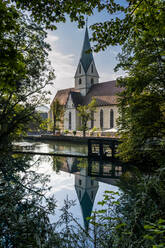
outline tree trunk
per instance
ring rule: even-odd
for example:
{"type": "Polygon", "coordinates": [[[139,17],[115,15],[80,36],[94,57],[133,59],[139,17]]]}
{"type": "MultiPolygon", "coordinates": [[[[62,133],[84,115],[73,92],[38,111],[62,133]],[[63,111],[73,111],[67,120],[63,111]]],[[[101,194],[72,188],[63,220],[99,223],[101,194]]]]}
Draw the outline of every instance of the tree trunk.
{"type": "Polygon", "coordinates": [[[56,125],[56,120],[54,118],[53,129],[53,135],[55,135],[56,125]]]}
{"type": "Polygon", "coordinates": [[[86,137],[86,132],[87,131],[83,130],[83,137],[86,137]]]}

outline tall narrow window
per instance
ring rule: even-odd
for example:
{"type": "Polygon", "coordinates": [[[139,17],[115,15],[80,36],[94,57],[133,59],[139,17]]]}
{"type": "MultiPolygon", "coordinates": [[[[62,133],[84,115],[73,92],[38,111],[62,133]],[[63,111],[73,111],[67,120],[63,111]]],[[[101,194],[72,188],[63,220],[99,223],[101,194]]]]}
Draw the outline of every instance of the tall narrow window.
{"type": "Polygon", "coordinates": [[[69,130],[71,130],[71,112],[69,112],[69,130]]]}
{"type": "Polygon", "coordinates": [[[81,75],[81,65],[79,65],[79,72],[81,75]]]}
{"type": "Polygon", "coordinates": [[[111,108],[110,113],[110,128],[113,128],[114,126],[114,112],[111,108]]]}
{"type": "Polygon", "coordinates": [[[79,86],[82,82],[81,77],[79,80],[79,86]]]}
{"type": "Polygon", "coordinates": [[[100,113],[100,128],[103,129],[103,110],[101,108],[100,113]]]}
{"type": "Polygon", "coordinates": [[[91,73],[93,73],[93,63],[91,66],[91,73]]]}
{"type": "Polygon", "coordinates": [[[92,110],[91,115],[91,128],[95,127],[94,126],[94,112],[92,110]]]}
{"type": "Polygon", "coordinates": [[[79,190],[79,198],[81,201],[81,190],[79,190]]]}
{"type": "Polygon", "coordinates": [[[95,79],[91,78],[91,87],[94,83],[94,80],[95,79]]]}

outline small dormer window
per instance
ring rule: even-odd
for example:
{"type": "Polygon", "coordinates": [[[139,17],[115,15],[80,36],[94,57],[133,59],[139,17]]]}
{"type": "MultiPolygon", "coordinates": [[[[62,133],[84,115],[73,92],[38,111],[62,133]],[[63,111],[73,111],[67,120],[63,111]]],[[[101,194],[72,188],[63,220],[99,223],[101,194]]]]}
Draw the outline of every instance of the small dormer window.
{"type": "Polygon", "coordinates": [[[79,65],[79,74],[81,74],[81,65],[79,65]]]}
{"type": "Polygon", "coordinates": [[[82,82],[81,77],[79,80],[79,86],[82,82]]]}
{"type": "Polygon", "coordinates": [[[91,87],[94,83],[94,80],[95,79],[91,78],[91,87]]]}
{"type": "Polygon", "coordinates": [[[93,73],[93,63],[91,66],[91,73],[93,73]]]}

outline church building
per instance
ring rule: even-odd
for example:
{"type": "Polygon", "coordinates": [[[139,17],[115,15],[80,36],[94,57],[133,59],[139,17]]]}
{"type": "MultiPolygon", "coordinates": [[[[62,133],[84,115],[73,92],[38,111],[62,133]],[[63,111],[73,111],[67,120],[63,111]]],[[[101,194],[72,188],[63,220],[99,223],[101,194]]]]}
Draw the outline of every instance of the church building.
{"type": "MultiPolygon", "coordinates": [[[[116,121],[118,117],[118,111],[117,104],[118,96],[115,95],[123,90],[116,86],[116,81],[111,81],[99,83],[99,75],[95,63],[92,52],[86,52],[91,49],[87,26],[86,28],[85,35],[81,54],[80,58],[74,78],[74,88],[69,88],[58,91],[55,96],[51,104],[58,98],[59,103],[64,106],[63,129],[74,130],[78,130],[81,124],[80,116],[78,116],[77,105],[88,105],[94,97],[96,101],[96,111],[94,114],[94,120],[89,121],[88,125],[89,129],[95,127],[101,130],[107,130],[116,128],[116,121]]],[[[50,105],[49,118],[53,120],[52,115],[51,106],[50,105]]]]}

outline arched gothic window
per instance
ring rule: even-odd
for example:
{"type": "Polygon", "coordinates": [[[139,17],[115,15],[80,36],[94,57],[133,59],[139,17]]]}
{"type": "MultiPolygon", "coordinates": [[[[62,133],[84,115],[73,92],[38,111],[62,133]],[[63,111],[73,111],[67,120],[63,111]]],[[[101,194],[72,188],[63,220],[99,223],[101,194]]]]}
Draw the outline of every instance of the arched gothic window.
{"type": "Polygon", "coordinates": [[[91,87],[94,83],[94,80],[95,79],[91,78],[91,87]]]}
{"type": "Polygon", "coordinates": [[[81,75],[81,65],[79,65],[79,72],[81,75]]]}
{"type": "Polygon", "coordinates": [[[111,108],[110,113],[110,128],[113,128],[114,126],[114,112],[111,108]]]}
{"type": "Polygon", "coordinates": [[[91,73],[93,73],[93,63],[91,66],[91,73]]]}
{"type": "Polygon", "coordinates": [[[81,77],[79,80],[79,86],[82,82],[81,77]]]}
{"type": "Polygon", "coordinates": [[[69,112],[69,130],[71,130],[71,112],[69,112]]]}
{"type": "Polygon", "coordinates": [[[100,113],[100,128],[103,129],[103,110],[101,108],[100,113]]]}

